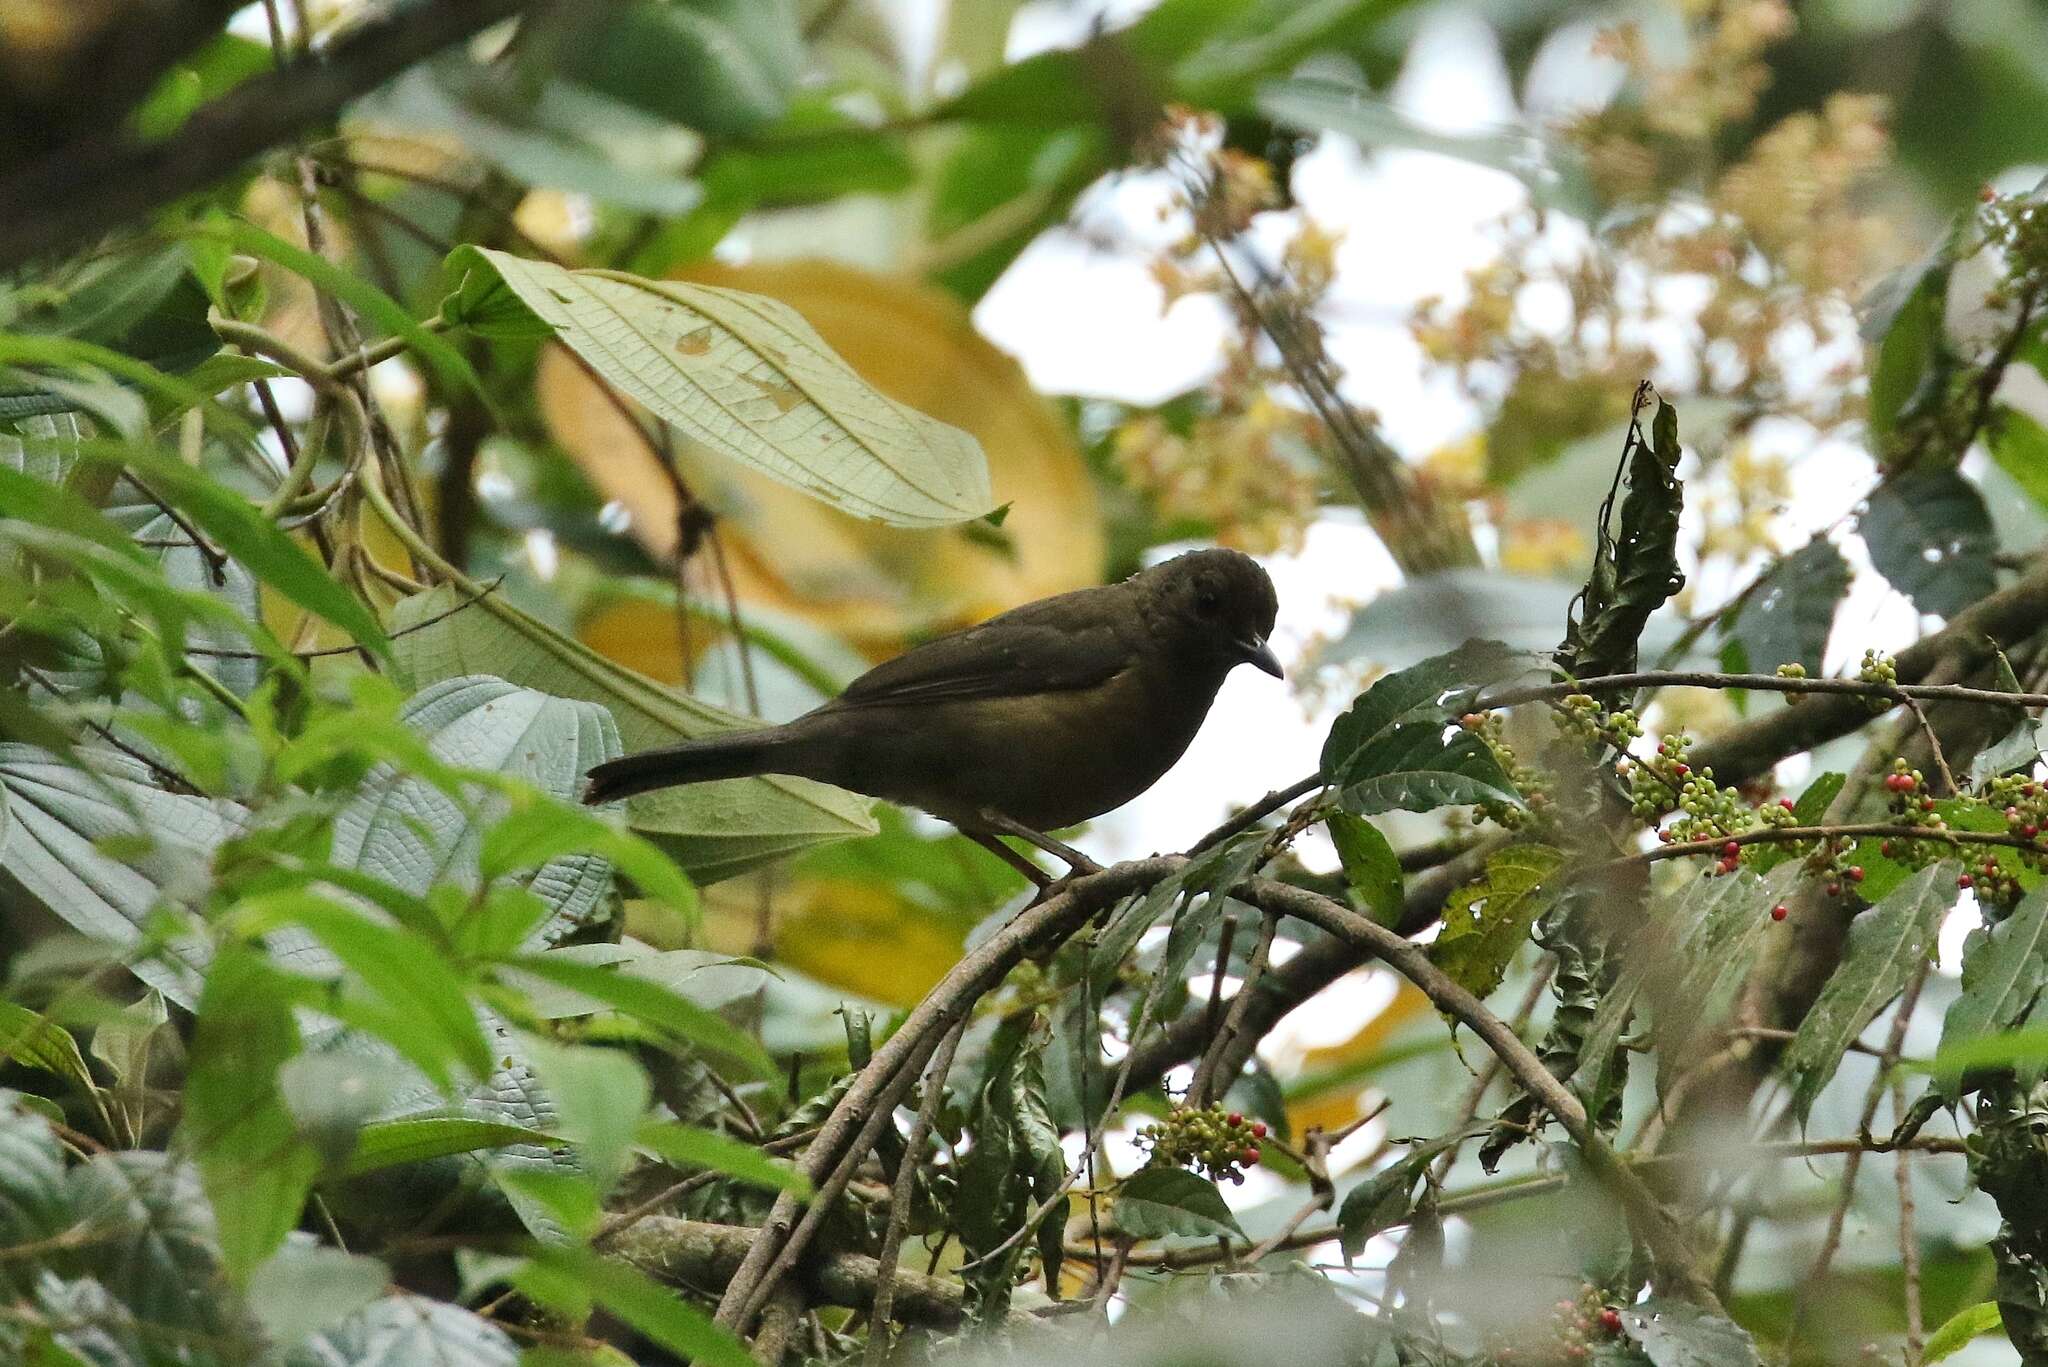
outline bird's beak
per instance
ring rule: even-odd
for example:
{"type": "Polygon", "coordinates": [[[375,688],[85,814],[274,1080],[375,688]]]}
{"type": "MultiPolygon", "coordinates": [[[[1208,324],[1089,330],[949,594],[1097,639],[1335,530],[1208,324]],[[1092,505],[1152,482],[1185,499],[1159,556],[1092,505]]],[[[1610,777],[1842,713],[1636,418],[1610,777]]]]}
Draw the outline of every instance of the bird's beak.
{"type": "Polygon", "coordinates": [[[1240,643],[1245,661],[1253,664],[1261,670],[1276,678],[1284,678],[1282,666],[1265,640],[1255,635],[1240,643]]]}

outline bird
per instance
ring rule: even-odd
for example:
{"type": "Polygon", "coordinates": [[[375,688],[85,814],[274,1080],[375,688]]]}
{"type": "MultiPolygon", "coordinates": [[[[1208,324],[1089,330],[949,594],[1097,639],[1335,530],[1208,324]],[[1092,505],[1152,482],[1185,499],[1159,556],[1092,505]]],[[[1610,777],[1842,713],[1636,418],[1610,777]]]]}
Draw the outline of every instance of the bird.
{"type": "Polygon", "coordinates": [[[996,852],[1043,887],[1043,871],[993,837],[1016,835],[1075,862],[1080,856],[1042,833],[1078,824],[1119,807],[1152,786],[1186,752],[1230,671],[1246,662],[1277,678],[1284,673],[1268,642],[1279,607],[1271,579],[1251,556],[1212,547],[1172,557],[1113,584],[1072,591],[1021,605],[974,626],[931,639],[859,676],[832,700],[785,724],[696,738],[601,763],[590,769],[583,802],[597,805],[673,786],[769,774],[804,777],[930,813],[996,852]]]}

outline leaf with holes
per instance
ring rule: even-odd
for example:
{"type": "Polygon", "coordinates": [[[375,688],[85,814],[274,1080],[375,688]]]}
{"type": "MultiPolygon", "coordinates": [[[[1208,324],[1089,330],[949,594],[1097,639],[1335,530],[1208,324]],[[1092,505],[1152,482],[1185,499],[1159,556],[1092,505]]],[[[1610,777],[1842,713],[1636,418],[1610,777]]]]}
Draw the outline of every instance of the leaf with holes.
{"type": "Polygon", "coordinates": [[[1433,961],[1460,984],[1482,999],[1498,987],[1514,954],[1529,940],[1530,931],[1554,892],[1553,879],[1562,862],[1562,854],[1552,847],[1532,845],[1506,848],[1489,857],[1483,877],[1459,889],[1447,899],[1442,932],[1428,950],[1433,961]]]}
{"type": "Polygon", "coordinates": [[[1445,741],[1445,723],[1432,719],[1399,722],[1355,752],[1349,763],[1339,801],[1343,809],[1361,817],[1396,810],[1427,812],[1447,805],[1493,803],[1521,806],[1521,799],[1492,751],[1478,735],[1461,729],[1445,741]]]}
{"type": "Polygon", "coordinates": [[[1534,657],[1493,641],[1473,640],[1454,650],[1377,679],[1332,725],[1320,756],[1323,776],[1334,784],[1346,781],[1358,753],[1400,721],[1419,717],[1450,718],[1454,704],[1461,708],[1480,688],[1529,670],[1534,657]]]}
{"type": "Polygon", "coordinates": [[[702,284],[647,279],[613,271],[568,269],[468,245],[449,257],[450,272],[494,274],[610,385],[705,446],[854,515],[910,528],[952,525],[982,516],[995,507],[985,458],[974,438],[888,398],[862,380],[792,307],[765,296],[702,284]]]}
{"type": "Polygon", "coordinates": [[[1989,513],[1979,490],[1955,469],[1911,469],[1886,479],[1871,495],[1859,526],[1874,566],[1922,612],[1950,617],[1995,588],[1992,558],[1997,547],[1989,513]]]}
{"type": "Polygon", "coordinates": [[[1624,1331],[1641,1349],[1655,1367],[1761,1367],[1761,1359],[1749,1333],[1727,1318],[1704,1310],[1690,1303],[1653,1297],[1628,1308],[1622,1315],[1624,1331]]]}

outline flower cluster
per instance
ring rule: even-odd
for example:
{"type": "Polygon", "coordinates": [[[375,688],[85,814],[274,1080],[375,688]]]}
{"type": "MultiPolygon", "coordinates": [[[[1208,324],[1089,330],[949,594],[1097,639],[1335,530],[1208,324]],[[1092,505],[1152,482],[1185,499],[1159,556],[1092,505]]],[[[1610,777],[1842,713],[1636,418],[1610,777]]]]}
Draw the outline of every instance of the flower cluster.
{"type": "Polygon", "coordinates": [[[1558,1300],[1550,1313],[1548,1325],[1530,1334],[1516,1334],[1515,1342],[1493,1347],[1489,1357],[1501,1367],[1522,1367],[1523,1363],[1547,1367],[1553,1364],[1570,1364],[1586,1361],[1596,1350],[1621,1338],[1624,1331],[1623,1311],[1608,1300],[1597,1286],[1583,1283],[1576,1298],[1558,1300]]]}
{"type": "Polygon", "coordinates": [[[1150,1164],[1203,1170],[1214,1180],[1242,1181],[1243,1172],[1260,1162],[1259,1142],[1267,1136],[1267,1126],[1235,1112],[1226,1113],[1219,1104],[1201,1108],[1176,1106],[1161,1122],[1140,1129],[1137,1139],[1150,1147],[1150,1164]]]}

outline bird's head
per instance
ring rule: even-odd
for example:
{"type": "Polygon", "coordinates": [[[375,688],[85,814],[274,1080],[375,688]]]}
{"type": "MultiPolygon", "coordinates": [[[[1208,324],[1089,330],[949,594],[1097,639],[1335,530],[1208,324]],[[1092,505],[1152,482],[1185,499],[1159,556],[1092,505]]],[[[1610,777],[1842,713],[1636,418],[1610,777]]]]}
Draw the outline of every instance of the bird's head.
{"type": "Polygon", "coordinates": [[[1250,663],[1278,678],[1283,672],[1266,641],[1277,618],[1277,596],[1268,574],[1250,557],[1229,549],[1207,549],[1177,556],[1146,571],[1140,576],[1150,600],[1150,619],[1166,633],[1179,653],[1226,670],[1239,663],[1250,663]]]}

